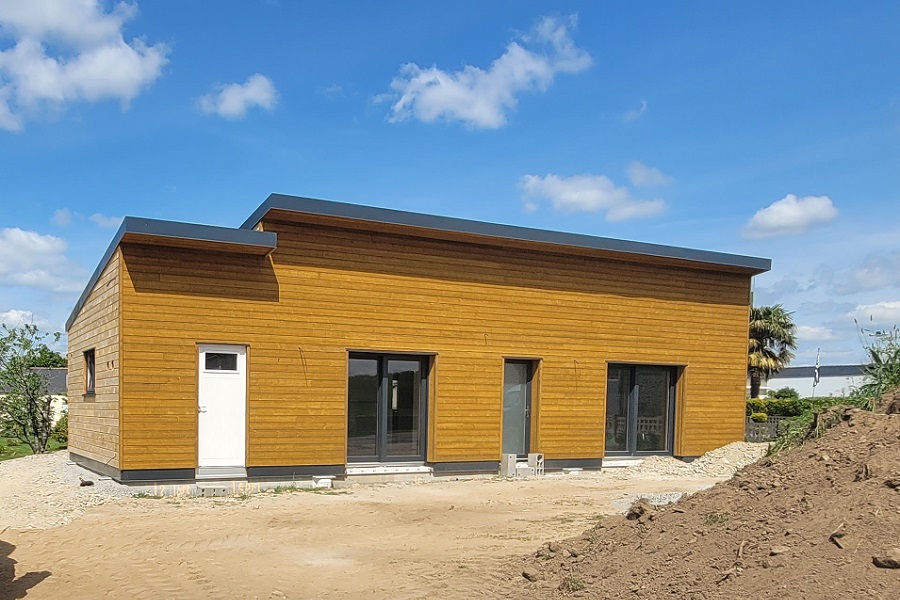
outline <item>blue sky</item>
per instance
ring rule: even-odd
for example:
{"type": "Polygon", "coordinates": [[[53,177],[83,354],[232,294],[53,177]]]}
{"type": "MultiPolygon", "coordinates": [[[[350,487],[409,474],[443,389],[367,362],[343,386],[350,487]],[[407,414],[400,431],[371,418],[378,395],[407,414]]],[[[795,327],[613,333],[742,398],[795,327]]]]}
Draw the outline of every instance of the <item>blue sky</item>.
{"type": "Polygon", "coordinates": [[[363,2],[213,1],[112,3],[89,0],[11,0],[0,3],[0,320],[12,325],[27,321],[58,331],[124,214],[236,227],[273,192],[535,227],[767,257],[773,260],[773,271],[755,279],[756,304],[784,303],[801,328],[797,364],[813,364],[818,347],[826,364],[859,361],[863,354],[853,317],[874,330],[900,321],[900,3],[766,2],[747,4],[708,2],[363,2]]]}

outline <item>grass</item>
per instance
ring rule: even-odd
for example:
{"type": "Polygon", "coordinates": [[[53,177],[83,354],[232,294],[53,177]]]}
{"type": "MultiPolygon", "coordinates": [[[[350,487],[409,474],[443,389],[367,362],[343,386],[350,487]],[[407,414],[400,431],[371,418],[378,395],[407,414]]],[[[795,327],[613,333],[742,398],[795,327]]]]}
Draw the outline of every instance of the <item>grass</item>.
{"type": "MultiPolygon", "coordinates": [[[[18,440],[11,438],[0,437],[0,461],[18,458],[32,454],[30,447],[19,442],[18,440]]],[[[66,448],[66,444],[62,444],[51,438],[46,451],[50,452],[66,448]]]]}
{"type": "Polygon", "coordinates": [[[586,589],[586,582],[576,575],[566,575],[562,580],[559,586],[559,590],[564,592],[571,593],[586,589]]]}
{"type": "Polygon", "coordinates": [[[704,525],[709,526],[717,525],[727,523],[730,518],[730,514],[726,512],[715,511],[707,514],[704,519],[704,525]]]}

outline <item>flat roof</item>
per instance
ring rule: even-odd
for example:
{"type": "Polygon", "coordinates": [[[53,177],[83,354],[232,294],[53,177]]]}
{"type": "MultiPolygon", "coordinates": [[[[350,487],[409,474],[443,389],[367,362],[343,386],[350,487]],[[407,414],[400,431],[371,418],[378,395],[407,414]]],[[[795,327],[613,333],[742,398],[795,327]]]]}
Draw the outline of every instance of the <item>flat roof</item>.
{"type": "Polygon", "coordinates": [[[498,239],[513,240],[605,251],[627,255],[648,256],[718,265],[745,270],[751,274],[759,274],[771,270],[770,259],[587,235],[484,222],[345,203],[278,194],[271,194],[240,227],[251,230],[272,211],[282,211],[366,222],[414,227],[422,229],[475,235],[498,239]]]}
{"type": "Polygon", "coordinates": [[[491,240],[508,240],[601,251],[627,256],[645,256],[717,266],[742,271],[752,275],[770,271],[771,260],[762,258],[656,244],[484,222],[279,194],[271,194],[239,228],[222,227],[126,216],[74,307],[66,323],[67,332],[83,307],[91,291],[120,243],[130,242],[189,248],[214,248],[225,251],[265,255],[276,249],[277,241],[275,233],[254,230],[256,226],[272,211],[348,220],[360,223],[385,224],[435,232],[472,235],[491,240]]]}
{"type": "Polygon", "coordinates": [[[250,230],[135,217],[125,217],[75,305],[64,327],[68,331],[83,307],[90,293],[121,241],[190,248],[203,247],[215,248],[224,251],[265,255],[276,249],[276,233],[250,230]]]}

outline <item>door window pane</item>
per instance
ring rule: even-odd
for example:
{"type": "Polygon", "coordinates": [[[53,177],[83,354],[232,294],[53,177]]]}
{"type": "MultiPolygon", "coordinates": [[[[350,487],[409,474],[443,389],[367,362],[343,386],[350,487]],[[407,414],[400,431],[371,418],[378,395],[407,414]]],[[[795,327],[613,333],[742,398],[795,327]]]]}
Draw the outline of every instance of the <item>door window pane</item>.
{"type": "Polygon", "coordinates": [[[606,410],[606,451],[613,453],[663,453],[672,451],[672,425],[675,395],[674,387],[677,376],[677,368],[649,365],[619,365],[608,366],[606,410]]]}
{"type": "Polygon", "coordinates": [[[608,370],[606,412],[605,446],[607,451],[620,452],[628,450],[628,407],[631,390],[630,369],[610,366],[608,370]]]}
{"type": "Polygon", "coordinates": [[[387,420],[386,453],[390,456],[416,456],[421,454],[420,441],[420,408],[422,385],[422,363],[417,360],[387,360],[387,420]]]}
{"type": "Polygon", "coordinates": [[[530,398],[530,365],[525,362],[517,362],[507,361],[504,366],[503,428],[502,433],[502,453],[523,455],[528,452],[527,443],[529,402],[530,398]]]}
{"type": "Polygon", "coordinates": [[[378,420],[378,359],[369,359],[351,358],[349,362],[348,401],[348,457],[376,457],[378,453],[377,444],[378,420]]]}
{"type": "Polygon", "coordinates": [[[669,412],[670,368],[638,367],[636,371],[637,398],[636,425],[636,451],[657,452],[666,451],[668,446],[669,412]]]}
{"type": "Polygon", "coordinates": [[[237,371],[237,354],[233,353],[225,353],[205,352],[205,370],[210,371],[237,371]]]}

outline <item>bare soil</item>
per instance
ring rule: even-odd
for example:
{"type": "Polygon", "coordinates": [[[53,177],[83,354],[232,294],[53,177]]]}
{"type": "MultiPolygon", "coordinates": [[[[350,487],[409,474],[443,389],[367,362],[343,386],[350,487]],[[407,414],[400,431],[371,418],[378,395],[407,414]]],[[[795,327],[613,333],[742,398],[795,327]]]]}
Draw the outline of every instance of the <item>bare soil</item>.
{"type": "Polygon", "coordinates": [[[78,488],[78,477],[44,475],[45,483],[4,490],[16,476],[21,481],[40,464],[53,459],[33,458],[0,470],[0,494],[10,511],[0,507],[0,600],[26,597],[30,599],[163,598],[369,598],[374,599],[495,597],[503,591],[516,592],[508,572],[511,558],[530,552],[547,539],[575,535],[593,526],[601,516],[622,512],[637,496],[695,492],[722,480],[689,473],[678,476],[651,474],[630,476],[621,470],[524,480],[480,479],[403,484],[361,485],[327,494],[310,492],[262,493],[240,498],[110,498],[97,506],[94,496],[111,482],[101,481],[89,488],[78,488]],[[39,518],[49,525],[64,524],[45,529],[37,529],[39,518]]]}
{"type": "Polygon", "coordinates": [[[831,427],[823,437],[737,472],[732,479],[661,509],[635,505],[632,518],[610,517],[575,538],[544,544],[538,551],[509,565],[506,576],[511,585],[497,594],[517,598],[686,598],[690,599],[773,598],[796,599],[849,598],[900,599],[900,567],[900,544],[900,414],[875,414],[852,409],[838,409],[819,419],[823,426],[831,427]]]}

